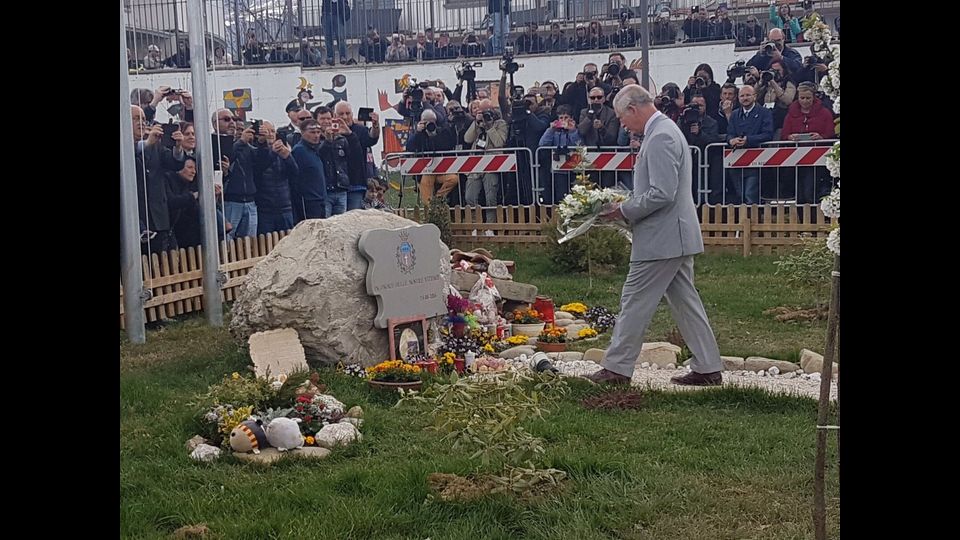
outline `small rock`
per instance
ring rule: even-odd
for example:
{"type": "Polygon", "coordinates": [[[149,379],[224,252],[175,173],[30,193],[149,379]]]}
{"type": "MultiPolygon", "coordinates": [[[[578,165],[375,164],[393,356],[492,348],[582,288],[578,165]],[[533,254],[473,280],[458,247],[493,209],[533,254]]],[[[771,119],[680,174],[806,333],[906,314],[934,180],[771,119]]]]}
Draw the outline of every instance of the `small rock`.
{"type": "Polygon", "coordinates": [[[300,456],[311,459],[322,459],[330,455],[331,451],[325,448],[314,446],[306,446],[287,453],[285,455],[300,456]]]}
{"type": "Polygon", "coordinates": [[[728,371],[735,371],[744,369],[744,360],[742,357],[722,356],[721,355],[721,359],[724,365],[724,369],[728,371]]]}
{"type": "Polygon", "coordinates": [[[817,382],[821,382],[821,374],[819,373],[813,373],[809,375],[810,380],[817,382]]]}
{"type": "Polygon", "coordinates": [[[765,377],[767,374],[767,372],[762,370],[758,370],[755,374],[759,377],[765,377]]]}
{"type": "Polygon", "coordinates": [[[598,363],[602,362],[605,354],[605,349],[591,348],[586,351],[583,355],[582,360],[587,361],[598,363]]]}
{"type": "Polygon", "coordinates": [[[640,367],[644,369],[648,369],[650,367],[650,363],[648,362],[645,362],[641,363],[640,367]]]}
{"type": "Polygon", "coordinates": [[[670,363],[665,366],[665,369],[669,370],[673,370],[677,368],[676,367],[674,364],[670,363]]]}
{"type": "Polygon", "coordinates": [[[557,319],[554,324],[558,327],[564,327],[568,326],[574,322],[573,320],[569,319],[557,319]]]}
{"type": "Polygon", "coordinates": [[[221,449],[207,444],[199,444],[190,454],[191,458],[197,461],[207,462],[211,462],[219,458],[221,454],[221,449]]]}
{"type": "Polygon", "coordinates": [[[359,418],[345,417],[340,419],[339,423],[348,423],[358,428],[362,427],[363,419],[359,418]]]}
{"type": "Polygon", "coordinates": [[[280,452],[275,448],[263,448],[259,454],[233,452],[234,457],[241,461],[266,465],[271,464],[279,460],[285,456],[298,456],[313,459],[321,459],[330,455],[331,450],[324,448],[313,446],[307,446],[285,452],[280,452]]]}
{"type": "Polygon", "coordinates": [[[660,368],[660,367],[658,364],[654,363],[651,364],[650,365],[650,369],[653,370],[659,370],[660,368]]]}
{"type": "Polygon", "coordinates": [[[768,371],[769,375],[774,376],[778,375],[780,374],[780,370],[777,366],[773,366],[768,369],[768,371]]]}
{"type": "Polygon", "coordinates": [[[579,334],[580,330],[590,327],[585,324],[572,323],[566,327],[568,340],[575,340],[579,339],[579,334]]]}
{"type": "Polygon", "coordinates": [[[555,322],[559,320],[574,320],[575,318],[571,313],[558,310],[554,312],[554,316],[555,322]]]}
{"type": "Polygon", "coordinates": [[[354,406],[347,411],[346,416],[352,418],[363,418],[364,412],[363,414],[363,409],[359,406],[354,406]]]}
{"type": "Polygon", "coordinates": [[[362,440],[362,436],[354,425],[347,423],[325,425],[315,436],[316,445],[325,448],[334,448],[338,446],[345,446],[351,443],[355,440],[362,440]]]}
{"type": "Polygon", "coordinates": [[[660,367],[664,367],[670,363],[677,364],[677,356],[680,352],[681,348],[673,344],[666,342],[651,342],[649,343],[644,343],[641,353],[637,358],[637,362],[647,361],[660,367]]]}
{"type": "Polygon", "coordinates": [[[823,355],[807,349],[802,349],[800,352],[800,364],[803,370],[808,373],[815,371],[819,371],[819,369],[808,369],[808,365],[812,362],[817,362],[821,367],[824,359],[823,355]]]}
{"type": "Polygon", "coordinates": [[[182,540],[202,538],[206,538],[210,533],[210,529],[204,524],[197,525],[192,525],[180,527],[174,531],[171,536],[174,540],[182,540]]]}
{"type": "Polygon", "coordinates": [[[783,375],[783,378],[790,379],[794,379],[792,378],[796,377],[796,373],[794,372],[788,372],[783,375]]]}
{"type": "Polygon", "coordinates": [[[748,357],[744,363],[744,369],[753,371],[768,370],[775,365],[782,373],[799,370],[800,366],[789,362],[761,357],[748,357]]]}
{"type": "Polygon", "coordinates": [[[499,354],[500,358],[511,359],[515,359],[521,354],[525,354],[529,356],[533,355],[535,351],[534,347],[521,345],[507,349],[499,354]]]}
{"type": "Polygon", "coordinates": [[[567,362],[582,361],[585,354],[577,351],[567,351],[565,352],[558,353],[558,360],[561,361],[567,362]]]}
{"type": "Polygon", "coordinates": [[[209,440],[208,442],[203,436],[197,435],[186,441],[185,445],[187,452],[192,452],[201,444],[208,444],[209,440]]]}

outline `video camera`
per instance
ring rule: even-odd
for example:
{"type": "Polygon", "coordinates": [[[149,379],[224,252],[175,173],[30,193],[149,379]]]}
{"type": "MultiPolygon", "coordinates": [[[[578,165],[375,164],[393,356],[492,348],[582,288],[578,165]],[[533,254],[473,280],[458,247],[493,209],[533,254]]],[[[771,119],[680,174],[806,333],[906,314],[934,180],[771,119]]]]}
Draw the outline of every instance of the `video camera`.
{"type": "Polygon", "coordinates": [[[482,67],[482,63],[478,62],[472,63],[464,60],[461,65],[456,67],[455,70],[458,79],[464,81],[474,81],[476,77],[476,73],[475,68],[482,67]]]}
{"type": "Polygon", "coordinates": [[[700,108],[696,105],[692,104],[685,107],[681,113],[680,119],[682,123],[688,126],[694,124],[700,124],[700,108]]]}
{"type": "Polygon", "coordinates": [[[504,53],[499,64],[499,69],[511,75],[517,72],[523,65],[514,61],[514,50],[513,46],[506,46],[504,49],[504,53]]]}
{"type": "Polygon", "coordinates": [[[729,65],[727,69],[726,73],[729,79],[733,80],[737,78],[743,77],[747,72],[748,68],[745,61],[741,60],[729,65]]]}

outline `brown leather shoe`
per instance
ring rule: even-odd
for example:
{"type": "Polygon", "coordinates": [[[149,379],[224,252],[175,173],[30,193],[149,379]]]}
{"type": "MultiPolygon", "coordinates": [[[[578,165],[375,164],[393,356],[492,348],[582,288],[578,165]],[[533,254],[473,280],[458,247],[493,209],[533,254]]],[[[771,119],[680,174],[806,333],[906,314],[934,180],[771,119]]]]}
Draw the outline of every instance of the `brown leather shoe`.
{"type": "Polygon", "coordinates": [[[631,381],[631,378],[602,368],[601,370],[585,377],[595,383],[600,384],[625,385],[629,385],[631,381]]]}
{"type": "Polygon", "coordinates": [[[672,377],[671,382],[681,385],[702,386],[722,385],[722,372],[702,373],[692,372],[685,375],[672,377]]]}

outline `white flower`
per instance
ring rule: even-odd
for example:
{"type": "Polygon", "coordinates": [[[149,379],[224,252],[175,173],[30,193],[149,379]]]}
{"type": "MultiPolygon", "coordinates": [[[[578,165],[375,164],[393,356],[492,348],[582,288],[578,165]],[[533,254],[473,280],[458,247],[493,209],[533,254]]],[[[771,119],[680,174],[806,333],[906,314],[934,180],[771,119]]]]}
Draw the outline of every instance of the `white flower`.
{"type": "Polygon", "coordinates": [[[830,251],[834,253],[838,256],[840,255],[840,227],[832,230],[829,235],[827,241],[827,246],[830,251]]]}
{"type": "Polygon", "coordinates": [[[839,94],[838,94],[833,103],[833,109],[836,114],[840,114],[840,98],[839,94]]]}
{"type": "Polygon", "coordinates": [[[825,197],[821,202],[821,209],[824,215],[831,218],[840,218],[840,188],[835,188],[832,193],[825,197]]]}
{"type": "Polygon", "coordinates": [[[830,152],[826,153],[826,160],[825,164],[830,172],[832,177],[836,178],[840,178],[840,142],[836,142],[833,146],[830,152]]]}

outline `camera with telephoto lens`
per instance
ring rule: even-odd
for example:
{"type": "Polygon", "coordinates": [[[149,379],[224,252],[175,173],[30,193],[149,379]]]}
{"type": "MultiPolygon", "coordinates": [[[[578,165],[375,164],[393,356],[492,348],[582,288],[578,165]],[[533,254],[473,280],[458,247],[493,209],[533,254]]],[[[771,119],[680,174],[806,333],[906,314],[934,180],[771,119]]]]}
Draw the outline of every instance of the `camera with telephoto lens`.
{"type": "Polygon", "coordinates": [[[734,79],[742,77],[746,74],[748,69],[745,61],[740,60],[728,66],[726,73],[729,79],[734,79]]]}
{"type": "Polygon", "coordinates": [[[620,63],[612,62],[607,66],[606,71],[611,77],[615,77],[619,75],[621,68],[620,63]]]}
{"type": "Polygon", "coordinates": [[[696,76],[694,87],[700,89],[705,88],[707,85],[705,78],[698,76],[697,78],[696,76]]]}
{"type": "Polygon", "coordinates": [[[504,53],[499,64],[499,69],[509,74],[514,74],[523,66],[514,61],[514,50],[512,46],[506,46],[504,49],[504,53]]]}
{"type": "Polygon", "coordinates": [[[763,47],[763,53],[768,56],[773,56],[774,52],[776,48],[775,44],[771,43],[766,43],[763,47]]]}
{"type": "Polygon", "coordinates": [[[481,113],[481,117],[484,123],[491,123],[495,120],[494,119],[493,113],[488,110],[489,111],[484,111],[481,113]]]}
{"type": "Polygon", "coordinates": [[[433,135],[436,133],[437,129],[437,124],[434,122],[427,122],[425,126],[425,130],[428,134],[433,135]]]}
{"type": "Polygon", "coordinates": [[[665,95],[661,95],[656,97],[654,101],[656,108],[660,111],[666,114],[671,110],[677,106],[674,99],[670,97],[665,95]]]}
{"type": "Polygon", "coordinates": [[[772,70],[769,70],[761,72],[761,81],[764,83],[768,83],[774,80],[779,80],[778,73],[772,70]]]}

